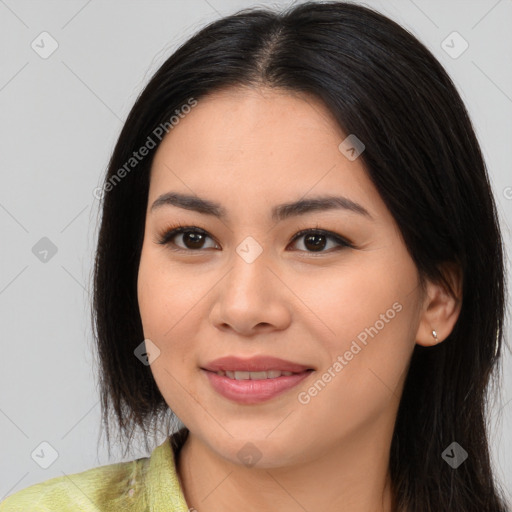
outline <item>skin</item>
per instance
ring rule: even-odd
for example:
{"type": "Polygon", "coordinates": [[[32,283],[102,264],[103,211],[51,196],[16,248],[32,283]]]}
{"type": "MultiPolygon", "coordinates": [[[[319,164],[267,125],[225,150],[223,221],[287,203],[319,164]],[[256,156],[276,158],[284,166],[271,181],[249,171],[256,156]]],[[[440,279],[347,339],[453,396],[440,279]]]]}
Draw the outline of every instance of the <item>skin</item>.
{"type": "Polygon", "coordinates": [[[203,98],[165,137],[158,149],[152,165],[145,231],[138,278],[138,297],[144,333],[161,351],[150,367],[165,401],[191,431],[176,463],[188,506],[200,512],[279,510],[283,512],[309,510],[365,512],[391,511],[388,465],[393,428],[408,364],[415,344],[434,345],[433,328],[441,343],[451,332],[460,310],[460,302],[437,284],[428,282],[425,291],[419,286],[418,273],[391,215],[366,174],[361,157],[351,161],[337,148],[346,137],[323,104],[312,96],[262,88],[231,88],[203,98]],[[266,354],[317,368],[314,373],[295,388],[260,405],[240,405],[215,393],[199,367],[225,354],[247,357],[266,354]],[[343,209],[310,212],[275,224],[269,213],[274,205],[327,194],[343,195],[365,207],[374,219],[343,209]],[[403,307],[361,349],[308,404],[298,402],[298,392],[308,390],[365,329],[373,325],[397,302],[403,307]],[[192,194],[218,202],[227,210],[225,220],[170,205],[151,210],[154,199],[169,191],[192,194]],[[157,242],[159,235],[176,222],[208,231],[200,249],[179,233],[173,240],[180,252],[157,242]],[[356,247],[339,247],[335,240],[319,238],[325,246],[318,254],[304,236],[293,241],[298,230],[318,228],[347,237],[356,247]],[[250,265],[236,252],[236,247],[250,235],[264,251],[250,265]],[[262,455],[256,465],[248,467],[236,455],[250,441],[262,455]]]}

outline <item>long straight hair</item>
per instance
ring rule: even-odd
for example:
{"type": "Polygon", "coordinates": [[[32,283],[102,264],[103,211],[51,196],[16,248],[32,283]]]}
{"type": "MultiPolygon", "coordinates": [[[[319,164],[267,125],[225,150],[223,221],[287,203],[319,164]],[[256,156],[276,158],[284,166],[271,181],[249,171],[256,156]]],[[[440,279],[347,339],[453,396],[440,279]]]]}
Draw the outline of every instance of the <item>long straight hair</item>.
{"type": "Polygon", "coordinates": [[[451,287],[443,272],[443,264],[457,265],[463,277],[462,308],[457,322],[447,339],[432,348],[415,345],[402,395],[391,446],[390,464],[395,510],[421,512],[506,512],[490,462],[486,417],[491,377],[498,381],[497,365],[502,351],[506,285],[499,222],[484,160],[467,111],[451,79],[429,50],[404,28],[372,9],[346,2],[307,2],[280,12],[262,8],[245,9],[209,24],[177,49],[156,72],[131,109],[113,152],[105,178],[101,222],[94,272],[93,318],[100,365],[102,413],[110,450],[110,421],[117,423],[121,439],[130,443],[137,429],[146,437],[163,420],[177,420],[158,390],[150,369],[132,354],[144,338],[137,299],[137,275],[142,245],[152,159],[156,149],[131,168],[126,165],[140,147],[160,144],[162,127],[171,132],[170,119],[186,105],[227,87],[267,87],[310,94],[323,101],[346,134],[354,134],[367,146],[360,157],[369,176],[395,220],[421,277],[451,287]],[[468,453],[468,459],[455,470],[442,459],[442,452],[455,441],[468,453]]]}

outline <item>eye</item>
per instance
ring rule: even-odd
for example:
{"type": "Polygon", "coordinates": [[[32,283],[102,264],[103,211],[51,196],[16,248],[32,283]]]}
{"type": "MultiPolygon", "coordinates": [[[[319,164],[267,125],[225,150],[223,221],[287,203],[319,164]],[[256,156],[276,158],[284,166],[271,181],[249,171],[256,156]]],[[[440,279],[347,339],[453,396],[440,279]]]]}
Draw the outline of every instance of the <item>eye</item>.
{"type": "Polygon", "coordinates": [[[302,239],[304,240],[302,244],[306,248],[306,252],[333,252],[331,251],[323,251],[328,244],[328,240],[334,243],[334,250],[338,250],[344,247],[354,247],[354,245],[340,236],[334,233],[316,228],[317,229],[309,229],[303,230],[296,234],[292,241],[293,242],[302,239]]]}
{"type": "Polygon", "coordinates": [[[188,227],[184,226],[180,226],[176,228],[170,228],[160,235],[158,241],[156,242],[162,245],[176,245],[173,239],[180,236],[185,247],[178,246],[178,250],[200,250],[205,249],[204,244],[204,240],[207,238],[211,238],[203,229],[191,226],[188,227]]]}
{"type": "MultiPolygon", "coordinates": [[[[157,243],[163,245],[173,245],[177,247],[172,250],[192,251],[196,252],[210,248],[218,248],[217,243],[212,247],[205,247],[204,243],[207,238],[213,240],[206,231],[195,226],[181,226],[172,228],[168,228],[157,238],[157,243]],[[182,247],[173,240],[181,238],[182,247]]],[[[306,229],[297,233],[292,240],[292,244],[301,239],[304,240],[302,245],[306,249],[299,249],[300,251],[313,253],[332,252],[324,250],[330,240],[333,245],[330,249],[338,250],[346,247],[355,248],[353,244],[339,235],[332,232],[316,228],[314,229],[306,229]]]]}

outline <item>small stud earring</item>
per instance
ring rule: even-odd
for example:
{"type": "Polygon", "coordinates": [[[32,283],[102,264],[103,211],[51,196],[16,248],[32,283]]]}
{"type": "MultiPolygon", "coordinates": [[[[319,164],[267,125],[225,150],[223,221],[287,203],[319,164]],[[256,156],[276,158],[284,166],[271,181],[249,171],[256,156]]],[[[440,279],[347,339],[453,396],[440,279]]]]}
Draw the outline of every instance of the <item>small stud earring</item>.
{"type": "Polygon", "coordinates": [[[436,342],[437,344],[438,342],[437,332],[434,330],[432,330],[432,334],[436,342]]]}

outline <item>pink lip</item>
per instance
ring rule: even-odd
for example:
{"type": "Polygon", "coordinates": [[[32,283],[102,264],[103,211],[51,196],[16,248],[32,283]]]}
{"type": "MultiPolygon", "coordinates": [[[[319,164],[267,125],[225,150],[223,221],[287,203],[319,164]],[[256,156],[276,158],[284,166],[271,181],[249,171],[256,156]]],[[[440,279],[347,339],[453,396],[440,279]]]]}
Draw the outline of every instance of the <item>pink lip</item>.
{"type": "MultiPolygon", "coordinates": [[[[214,372],[203,369],[213,389],[226,398],[242,404],[257,404],[268,400],[296,386],[314,371],[308,370],[288,376],[282,376],[275,378],[256,380],[237,380],[222,376],[214,372]]],[[[247,371],[258,371],[256,370],[244,370],[247,371]]]]}
{"type": "Polygon", "coordinates": [[[269,356],[257,356],[249,358],[241,358],[233,356],[228,356],[216,359],[201,368],[215,373],[220,370],[225,371],[247,371],[252,372],[276,370],[293,372],[294,373],[301,373],[312,368],[311,367],[269,356]]]}

